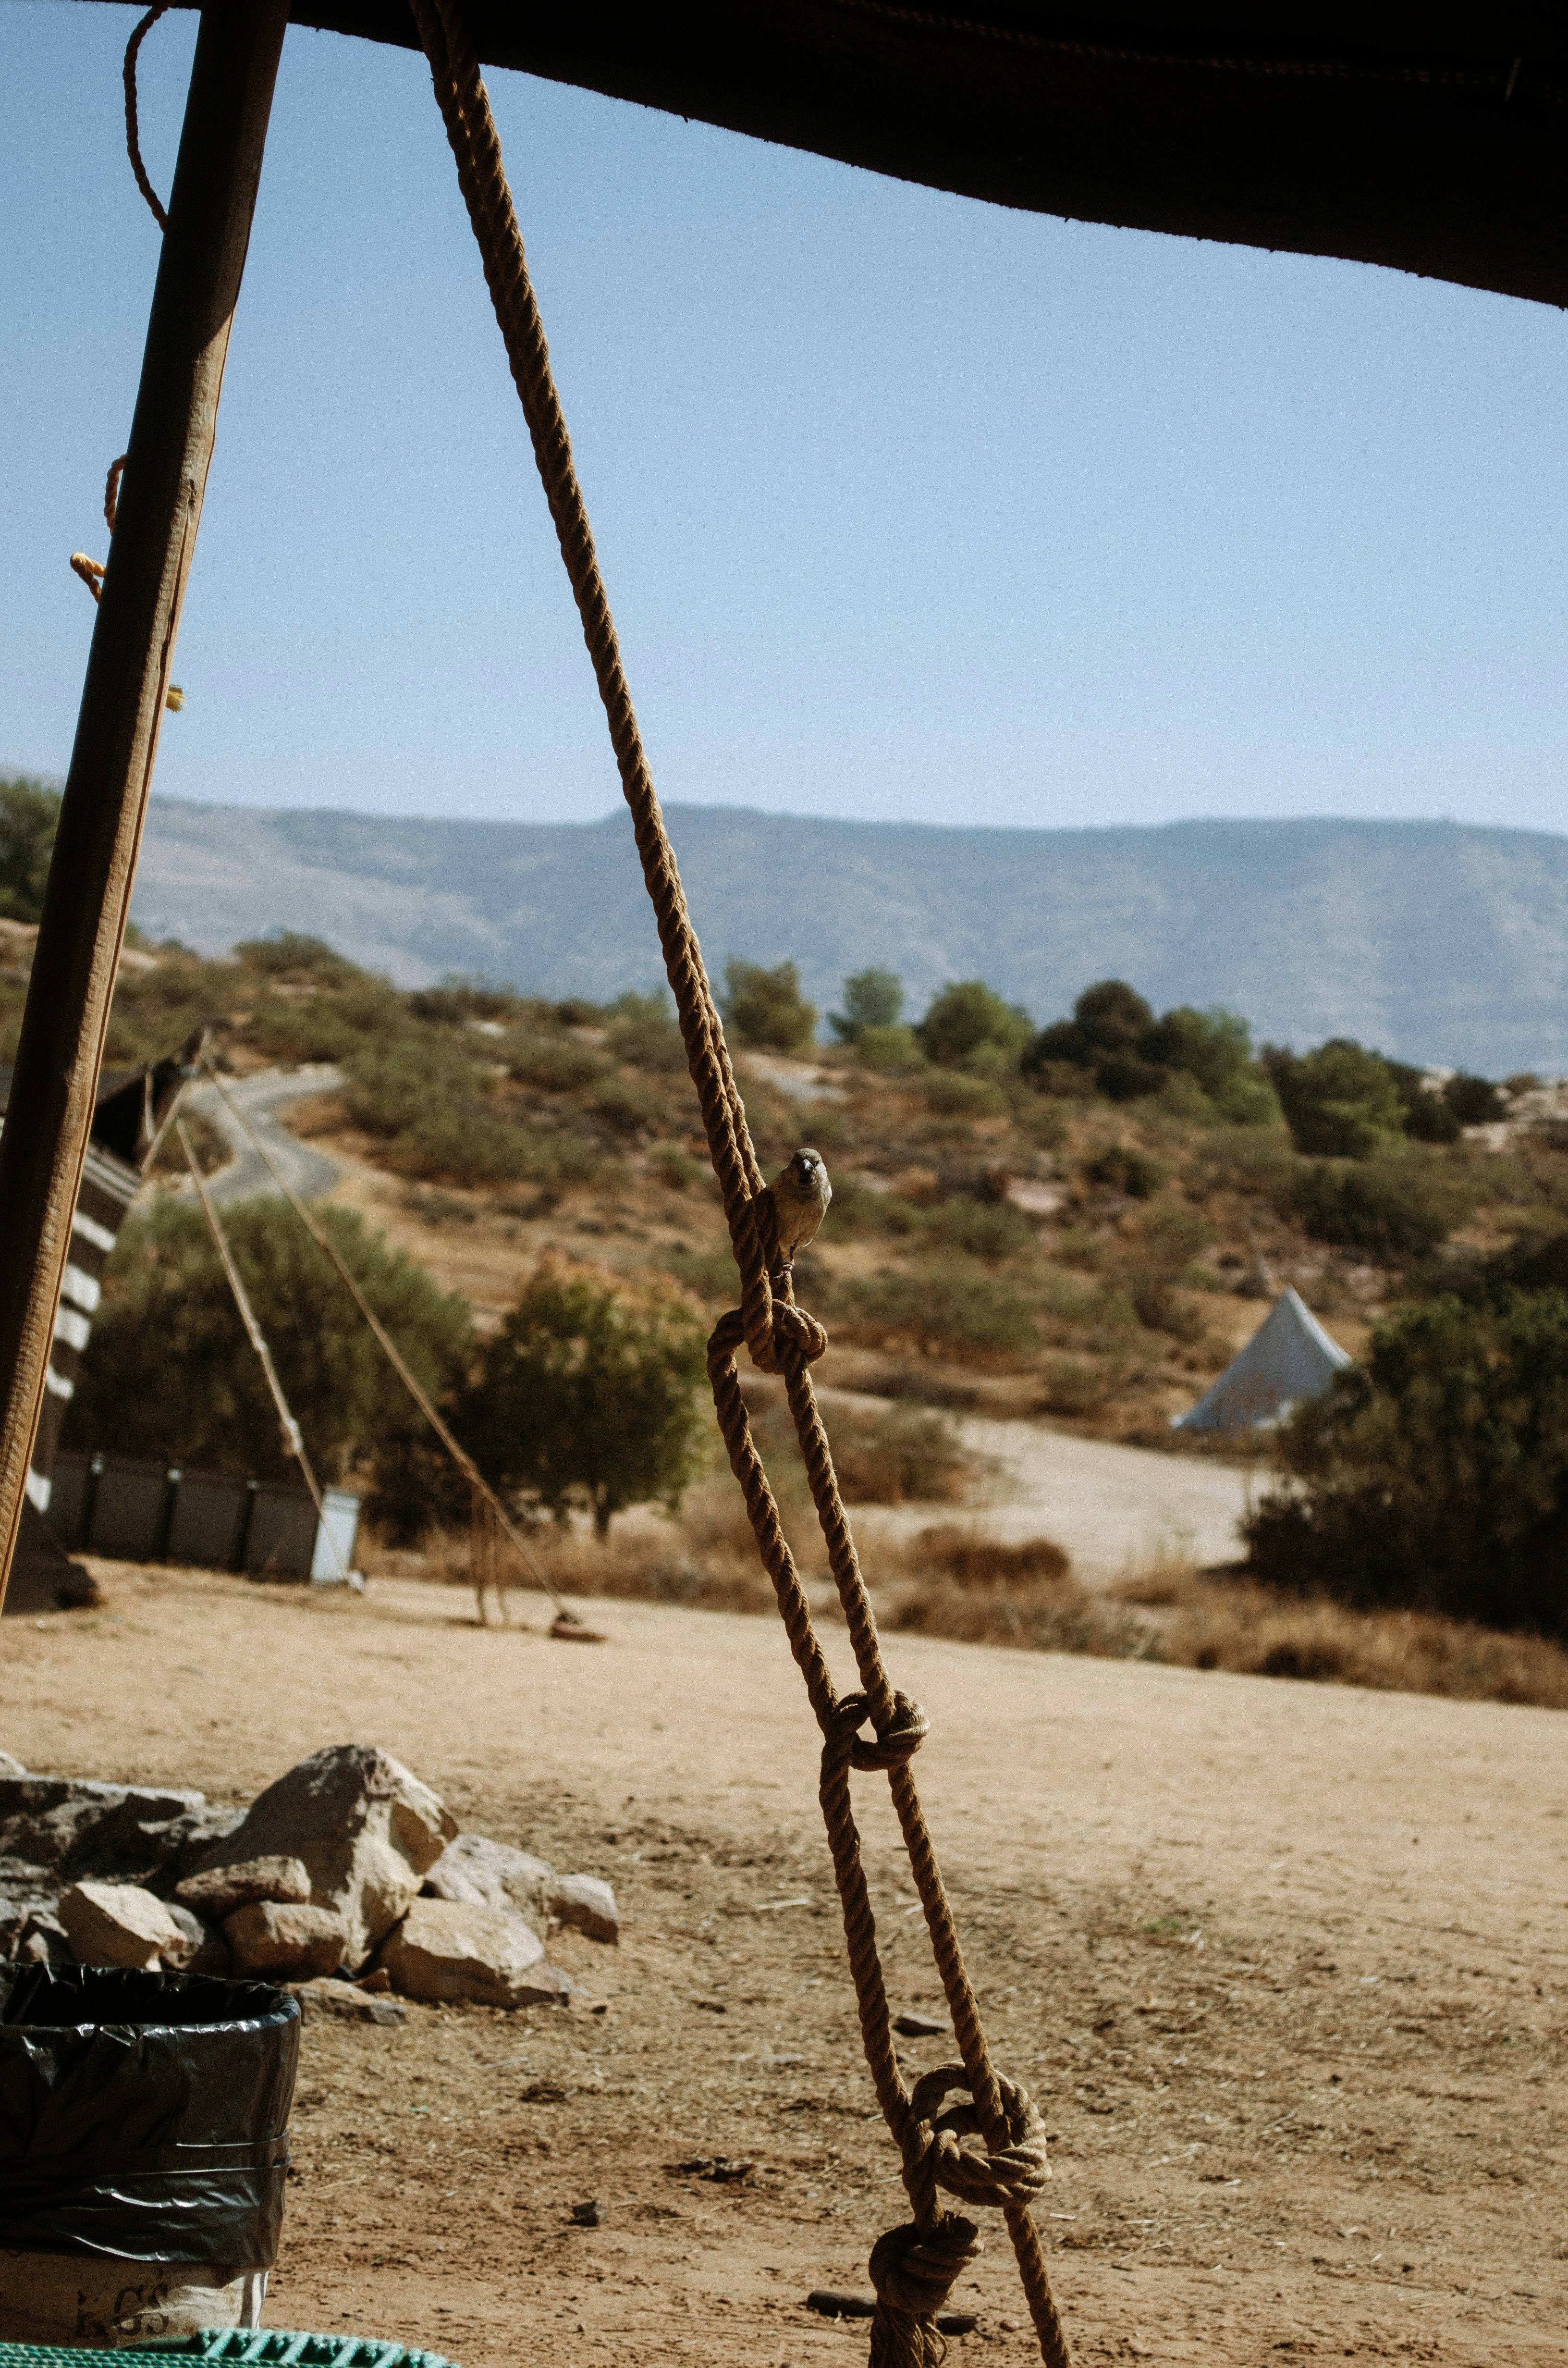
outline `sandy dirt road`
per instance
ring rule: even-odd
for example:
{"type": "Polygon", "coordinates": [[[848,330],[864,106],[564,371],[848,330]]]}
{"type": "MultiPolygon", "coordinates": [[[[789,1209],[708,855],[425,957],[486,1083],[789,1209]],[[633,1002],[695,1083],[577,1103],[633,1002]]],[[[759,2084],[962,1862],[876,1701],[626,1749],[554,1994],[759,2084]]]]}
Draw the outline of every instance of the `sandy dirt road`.
{"type": "MultiPolygon", "coordinates": [[[[815,1799],[816,1737],[774,1623],[619,1602],[595,1606],[613,1641],[593,1651],[473,1626],[462,1597],[377,1581],[367,1603],[101,1565],[110,1609],[6,1627],[2,1745],[37,1769],[200,1782],[216,1795],[247,1795],[310,1748],[348,1736],[382,1742],[443,1791],[465,1824],[613,1879],[626,1917],[619,1951],[564,1935],[556,1952],[582,1986],[568,2011],[414,2008],[403,2032],[314,2024],[305,2033],[290,2208],[269,2322],[392,2336],[479,2367],[846,2362],[864,2358],[864,2328],[812,2319],[801,2304],[814,2284],[863,2287],[869,2243],[904,2214],[862,2065],[815,1799]],[[724,2187],[673,2166],[716,2154],[754,2159],[750,2180],[724,2187]],[[604,2226],[571,2226],[573,2204],[601,2200],[604,2226]]],[[[1028,2082],[1045,2112],[1055,2174],[1041,2212],[1058,2297],[1083,2364],[1145,2359],[1238,2367],[1344,2358],[1507,2368],[1568,2358],[1568,2115],[1562,2087],[1568,2032],[1568,1728],[1558,1713],[893,1639],[892,1665],[934,1721],[919,1773],[1000,2064],[1028,2082]]],[[[881,1779],[862,1777],[856,1796],[896,2007],[938,2007],[881,1779]]],[[[981,2318],[952,2357],[1030,2358],[1004,2233],[993,2226],[973,2279],[953,2297],[981,2318]]],[[[911,2066],[942,2060],[940,2041],[910,2042],[911,2066]]]]}
{"type": "MultiPolygon", "coordinates": [[[[1045,1534],[1068,1550],[1078,1577],[1096,1587],[1165,1558],[1210,1565],[1233,1562],[1243,1553],[1238,1526],[1248,1506],[1248,1479],[1242,1466],[1085,1438],[1038,1422],[960,1416],[950,1417],[965,1447],[976,1457],[979,1477],[962,1516],[965,1524],[1008,1543],[1045,1534]]],[[[915,1531],[943,1517],[927,1504],[893,1508],[857,1508],[856,1527],[868,1537],[915,1531]]],[[[889,1403],[824,1388],[820,1394],[829,1411],[835,1400],[861,1406],[889,1403]]]]}
{"type": "MultiPolygon", "coordinates": [[[[316,1199],[330,1193],[339,1178],[337,1163],[292,1133],[285,1121],[290,1110],[302,1100],[336,1090],[342,1084],[341,1073],[328,1065],[318,1064],[295,1071],[265,1072],[224,1081],[230,1101],[238,1105],[279,1173],[301,1198],[316,1199]]],[[[201,1082],[189,1088],[188,1105],[216,1126],[231,1144],[233,1157],[210,1180],[211,1198],[222,1206],[255,1198],[278,1197],[279,1188],[228,1104],[212,1085],[201,1082]]]]}

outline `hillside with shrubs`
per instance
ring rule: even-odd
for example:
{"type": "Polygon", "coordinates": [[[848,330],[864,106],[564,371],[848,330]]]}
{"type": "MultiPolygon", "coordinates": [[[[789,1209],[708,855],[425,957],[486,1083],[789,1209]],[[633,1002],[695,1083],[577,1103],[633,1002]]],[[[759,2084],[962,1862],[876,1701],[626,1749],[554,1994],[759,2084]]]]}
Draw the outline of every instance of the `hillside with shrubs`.
{"type": "MultiPolygon", "coordinates": [[[[1099,980],[1043,1024],[975,979],[950,983],[915,1013],[893,973],[870,966],[849,977],[825,1015],[804,1000],[794,967],[728,962],[721,996],[764,1172],[806,1143],[824,1153],[835,1187],[828,1222],[796,1267],[797,1292],[833,1336],[822,1380],[894,1406],[843,1431],[850,1491],[892,1497],[953,1465],[950,1413],[1024,1416],[1172,1452],[1237,1453],[1236,1442],[1190,1442],[1170,1430],[1291,1282],[1357,1360],[1329,1398],[1287,1427],[1251,1526],[1253,1571],[1267,1586],[1562,1636],[1568,1624],[1560,1543],[1568,1527],[1568,1098],[1536,1078],[1415,1070],[1344,1039],[1304,1051],[1254,1042],[1244,1014],[1179,1007],[1156,1013],[1126,981],[1099,980]]],[[[130,947],[115,996],[108,1061],[125,1067],[165,1052],[201,1024],[221,1071],[332,1064],[341,1083],[299,1107],[294,1123],[340,1163],[335,1236],[421,1373],[522,1508],[591,1510],[603,1536],[617,1507],[662,1491],[507,1467],[508,1420],[483,1418],[506,1388],[525,1413],[560,1396],[506,1357],[528,1292],[565,1304],[591,1274],[611,1332],[634,1306],[669,1336],[666,1367],[701,1399],[701,1331],[734,1297],[733,1269],[668,996],[630,993],[607,1005],[548,1000],[474,979],[402,993],[307,936],[278,934],[209,962],[176,945],[130,947]]],[[[153,1452],[154,1436],[204,1460],[277,1467],[276,1427],[255,1376],[220,1380],[233,1326],[194,1207],[176,1186],[133,1217],[117,1254],[70,1434],[84,1443],[153,1452]]],[[[278,1234],[290,1223],[278,1208],[241,1212],[236,1224],[286,1377],[333,1477],[356,1477],[388,1536],[410,1539],[463,1508],[372,1362],[329,1341],[331,1293],[278,1234]]],[[[10,919],[0,942],[0,1059],[14,1044],[27,978],[28,929],[10,919]]],[[[665,1448],[673,1505],[698,1465],[676,1417],[665,1448]]]]}
{"type": "MultiPolygon", "coordinates": [[[[824,1152],[835,1184],[830,1219],[797,1272],[798,1292],[832,1328],[836,1378],[930,1404],[1043,1414],[1111,1437],[1166,1444],[1169,1422],[1224,1367],[1276,1287],[1291,1281],[1355,1352],[1391,1308],[1506,1260],[1539,1259],[1568,1228],[1568,1126],[1538,1082],[1423,1075],[1343,1042],[1302,1054],[1252,1043],[1241,1015],[1176,1008],[1156,1016],[1126,983],[1100,982],[1043,1029],[978,981],[954,983],[912,1019],[895,976],[872,968],[850,979],[822,1031],[788,964],[766,971],[732,962],[722,996],[765,1172],[806,1141],[824,1152]]],[[[484,1259],[516,1276],[549,1247],[628,1273],[662,1269],[712,1314],[733,1299],[733,1272],[668,996],[628,994],[608,1007],[547,1002],[473,981],[402,994],[311,939],[281,935],[209,962],[174,948],[133,950],[115,996],[108,1060],[124,1066],[159,1053],[204,1023],[220,1066],[335,1064],[341,1092],[301,1107],[300,1122],[352,1166],[381,1173],[396,1235],[444,1281],[484,1259]]],[[[0,1056],[16,1037],[26,968],[17,954],[0,981],[0,1056]]]]}

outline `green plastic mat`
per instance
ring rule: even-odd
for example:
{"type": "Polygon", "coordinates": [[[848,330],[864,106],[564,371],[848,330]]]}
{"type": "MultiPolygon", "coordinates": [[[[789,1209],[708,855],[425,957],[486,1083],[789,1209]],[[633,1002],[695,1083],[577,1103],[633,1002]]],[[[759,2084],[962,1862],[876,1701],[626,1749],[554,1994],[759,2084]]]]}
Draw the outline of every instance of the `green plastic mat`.
{"type": "Polygon", "coordinates": [[[267,2329],[229,2329],[205,2331],[198,2336],[153,2348],[88,2349],[73,2346],[38,2346],[0,2343],[0,2368],[152,2368],[174,2359],[224,2364],[224,2368],[455,2368],[444,2356],[374,2339],[267,2329]]]}

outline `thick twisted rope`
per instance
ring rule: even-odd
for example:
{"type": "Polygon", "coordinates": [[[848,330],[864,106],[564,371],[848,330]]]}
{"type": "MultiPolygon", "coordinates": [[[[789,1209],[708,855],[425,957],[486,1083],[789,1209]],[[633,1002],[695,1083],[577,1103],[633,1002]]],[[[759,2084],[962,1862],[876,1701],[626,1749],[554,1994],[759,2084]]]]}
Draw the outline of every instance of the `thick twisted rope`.
{"type": "Polygon", "coordinates": [[[1027,2092],[994,2073],[910,1764],[929,1729],[924,1712],[892,1687],[808,1369],[827,1349],[824,1328],[794,1303],[790,1266],[779,1258],[773,1215],[636,722],[485,89],[460,0],[411,0],[605,709],[741,1279],[741,1307],[720,1319],[707,1358],[721,1430],[824,1742],[820,1795],[840,1898],[868,2066],[901,2159],[913,2220],[878,2239],[869,2263],[878,2298],[869,2347],[872,2368],[933,2368],[944,2351],[934,2319],[954,2282],[980,2249],[975,2224],[940,2204],[941,2192],[1004,2211],[1044,2362],[1068,2368],[1069,2350],[1055,2308],[1029,2201],[1048,2176],[1043,2128],[1027,2092]],[[963,2061],[905,2088],[896,2057],[850,1793],[851,1770],[886,1772],[963,2061]],[[743,1341],[760,1368],[782,1374],[862,1687],[840,1700],[833,1684],[764,1467],[753,1444],[734,1358],[743,1341]],[[943,2112],[941,2099],[957,2086],[968,2101],[943,2112]]]}
{"type": "Polygon", "coordinates": [[[135,27],[128,41],[122,69],[128,154],[137,185],[162,232],[167,231],[167,215],[149,179],[140,150],[136,74],[138,51],[146,36],[172,5],[172,0],[156,0],[135,27]]]}

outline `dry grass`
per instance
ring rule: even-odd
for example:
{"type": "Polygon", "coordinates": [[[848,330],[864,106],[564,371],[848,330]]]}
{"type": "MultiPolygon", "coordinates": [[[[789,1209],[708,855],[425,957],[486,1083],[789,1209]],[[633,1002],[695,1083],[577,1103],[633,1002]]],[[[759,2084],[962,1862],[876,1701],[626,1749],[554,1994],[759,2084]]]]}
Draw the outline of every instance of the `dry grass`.
{"type": "MultiPolygon", "coordinates": [[[[1460,1698],[1568,1709],[1568,1650],[1550,1641],[1413,1611],[1359,1611],[1329,1600],[1280,1595],[1239,1573],[1201,1571],[1181,1562],[1154,1563],[1103,1593],[1083,1586],[1061,1546],[1045,1537],[1002,1544],[975,1524],[949,1520],[877,1545],[870,1561],[873,1599],[883,1629],[990,1645],[1460,1698]]],[[[772,1612],[775,1600],[737,1491],[727,1473],[713,1474],[692,1493],[678,1522],[623,1522],[601,1547],[585,1529],[540,1530],[533,1549],[556,1588],[575,1598],[624,1598],[753,1614],[772,1612]]],[[[818,1618],[835,1619],[839,1611],[802,1475],[776,1452],[768,1457],[783,1524],[818,1618]]],[[[419,1573],[461,1586],[471,1583],[467,1531],[431,1539],[424,1554],[365,1556],[367,1568],[419,1573]]]]}

